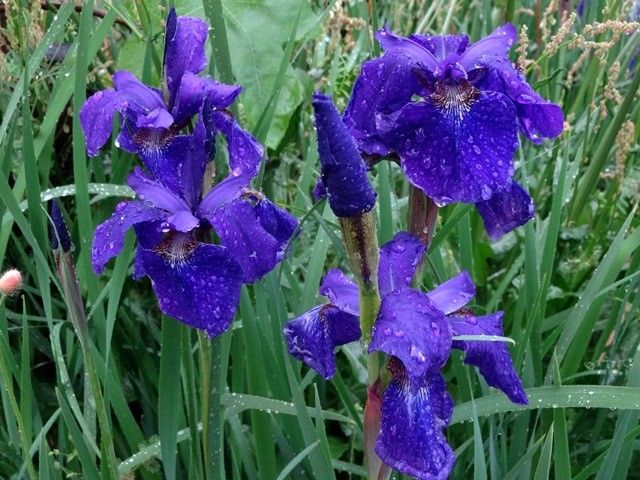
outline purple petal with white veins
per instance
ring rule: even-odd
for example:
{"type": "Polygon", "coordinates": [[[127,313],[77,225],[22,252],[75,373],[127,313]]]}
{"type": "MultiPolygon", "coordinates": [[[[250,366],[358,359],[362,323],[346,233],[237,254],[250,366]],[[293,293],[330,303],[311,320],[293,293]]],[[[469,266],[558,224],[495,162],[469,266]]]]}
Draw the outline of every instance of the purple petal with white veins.
{"type": "Polygon", "coordinates": [[[336,268],[331,268],[322,279],[319,290],[320,294],[328,298],[330,302],[342,310],[355,315],[359,315],[359,294],[357,285],[353,281],[346,277],[342,271],[336,268]]]}
{"type": "Polygon", "coordinates": [[[152,206],[170,213],[175,213],[179,211],[190,211],[189,207],[185,201],[162,184],[149,176],[139,167],[135,167],[133,171],[127,179],[127,183],[136,193],[139,199],[152,206]]]}
{"type": "Polygon", "coordinates": [[[192,327],[204,330],[211,336],[216,336],[227,330],[231,324],[239,301],[242,282],[242,274],[241,269],[225,248],[217,245],[200,244],[183,259],[176,261],[160,255],[152,251],[139,248],[141,268],[150,279],[161,310],[166,314],[175,318],[192,327]]]}
{"type": "Polygon", "coordinates": [[[92,248],[92,264],[94,271],[98,274],[102,273],[107,262],[121,251],[124,245],[124,240],[127,230],[134,225],[143,222],[163,220],[164,216],[163,212],[140,201],[131,201],[129,202],[121,202],[116,208],[112,216],[96,228],[92,248]]]}
{"type": "Polygon", "coordinates": [[[533,200],[525,190],[518,184],[514,182],[511,186],[504,190],[496,193],[488,200],[475,204],[482,218],[487,232],[490,238],[495,241],[505,234],[527,222],[535,216],[535,207],[533,200]]]}
{"type": "MultiPolygon", "coordinates": [[[[503,391],[513,403],[527,404],[528,400],[520,379],[515,371],[506,342],[498,341],[454,341],[453,346],[465,352],[465,363],[476,366],[489,385],[503,391]]],[[[502,324],[504,312],[497,312],[486,316],[450,316],[449,319],[451,323],[454,335],[483,335],[504,336],[502,324]]]]}
{"type": "Polygon", "coordinates": [[[454,454],[442,430],[448,424],[437,414],[441,413],[443,403],[448,395],[439,374],[427,378],[419,382],[412,382],[401,373],[396,373],[385,390],[382,403],[382,415],[380,433],[376,446],[376,451],[384,463],[404,474],[423,480],[444,480],[448,478],[455,460],[454,454]]]}
{"type": "Polygon", "coordinates": [[[475,286],[467,271],[463,271],[444,282],[426,294],[436,308],[446,314],[452,313],[464,306],[475,296],[476,290],[475,286]]]}
{"type": "Polygon", "coordinates": [[[360,336],[359,321],[358,317],[341,311],[336,307],[329,304],[315,307],[287,323],[284,328],[284,333],[289,353],[293,356],[318,372],[323,378],[328,379],[334,375],[336,367],[334,350],[336,346],[357,340],[360,336]]]}
{"type": "Polygon", "coordinates": [[[84,104],[79,113],[80,121],[86,140],[87,152],[89,156],[96,156],[111,135],[115,113],[123,109],[126,105],[126,99],[118,92],[112,89],[108,89],[96,93],[87,99],[84,104]]]}
{"type": "MultiPolygon", "coordinates": [[[[249,199],[240,198],[231,201],[218,208],[207,218],[220,238],[222,243],[241,266],[244,273],[244,283],[252,283],[273,269],[282,258],[286,244],[276,238],[262,225],[265,220],[260,218],[257,213],[257,206],[249,199]]],[[[274,227],[268,223],[266,227],[274,227]]],[[[279,234],[283,232],[273,232],[279,234]]]]}
{"type": "Polygon", "coordinates": [[[478,97],[465,109],[463,104],[440,108],[429,102],[412,103],[403,108],[391,131],[385,133],[386,138],[393,139],[402,162],[402,168],[411,183],[422,190],[440,205],[456,202],[476,202],[490,198],[495,192],[504,188],[511,180],[513,172],[513,156],[517,148],[517,121],[514,107],[507,97],[497,92],[478,92],[478,97]]]}
{"type": "Polygon", "coordinates": [[[169,94],[169,104],[173,107],[183,75],[187,73],[199,74],[207,64],[205,52],[205,44],[208,32],[207,24],[203,20],[193,17],[181,16],[177,17],[174,9],[171,9],[167,21],[164,57],[164,70],[166,86],[169,94]]]}
{"type": "Polygon", "coordinates": [[[433,305],[426,294],[409,289],[390,292],[382,300],[381,306],[372,333],[372,340],[369,346],[369,352],[378,351],[397,357],[401,360],[411,379],[422,379],[435,373],[444,365],[449,356],[451,348],[451,328],[443,313],[433,305]]]}
{"type": "Polygon", "coordinates": [[[312,103],[314,111],[319,156],[321,168],[322,181],[326,189],[330,206],[335,215],[339,217],[352,217],[369,211],[375,206],[376,194],[369,181],[365,164],[354,141],[343,122],[330,97],[316,91],[313,97],[312,103]]]}
{"type": "Polygon", "coordinates": [[[382,297],[393,291],[409,288],[417,267],[426,249],[424,245],[414,236],[406,232],[398,232],[392,240],[383,245],[380,249],[380,256],[378,272],[378,286],[382,297]]]}

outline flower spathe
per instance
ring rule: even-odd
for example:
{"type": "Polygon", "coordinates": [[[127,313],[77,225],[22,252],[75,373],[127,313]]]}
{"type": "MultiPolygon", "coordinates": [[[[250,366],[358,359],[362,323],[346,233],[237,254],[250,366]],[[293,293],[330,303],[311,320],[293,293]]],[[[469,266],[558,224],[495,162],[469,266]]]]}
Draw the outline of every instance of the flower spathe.
{"type": "MultiPolygon", "coordinates": [[[[477,367],[489,385],[501,390],[515,403],[527,403],[527,397],[512,364],[505,342],[455,340],[458,335],[483,335],[502,336],[502,312],[477,317],[465,307],[475,294],[475,287],[467,272],[462,272],[427,293],[411,288],[411,281],[425,249],[417,238],[405,232],[398,232],[391,241],[381,247],[378,274],[378,284],[382,301],[368,350],[388,354],[391,378],[382,398],[380,434],[376,446],[377,453],[385,463],[401,472],[426,480],[447,478],[454,463],[453,452],[442,431],[450,423],[453,406],[440,371],[450,356],[453,347],[464,351],[466,363],[477,367]]],[[[350,331],[348,322],[310,321],[324,307],[316,307],[285,325],[285,335],[291,354],[310,365],[326,378],[336,369],[332,351],[338,342],[331,343],[337,324],[350,331]]],[[[332,269],[322,282],[321,293],[329,298],[330,306],[357,318],[357,286],[338,270],[332,269]]]]}
{"type": "Polygon", "coordinates": [[[134,278],[149,276],[161,310],[166,314],[215,336],[225,331],[233,319],[243,283],[253,283],[275,267],[284,257],[289,241],[297,227],[297,220],[251,187],[251,181],[258,173],[263,156],[263,148],[252,136],[241,128],[230,114],[223,110],[237,95],[240,87],[228,87],[196,76],[205,67],[204,44],[207,31],[205,22],[187,17],[178,17],[172,9],[168,17],[165,47],[163,92],[143,85],[128,72],[119,72],[114,75],[115,90],[100,92],[88,99],[82,114],[89,154],[96,153],[109,136],[112,116],[118,111],[123,115],[123,127],[118,138],[122,147],[139,155],[146,169],[136,167],[126,181],[136,194],[136,199],[118,204],[114,215],[96,228],[92,250],[92,264],[96,273],[101,273],[109,260],[122,250],[127,229],[134,227],[138,241],[134,265],[134,278]],[[229,175],[207,192],[203,192],[206,167],[212,156],[217,134],[225,138],[228,151],[229,175]],[[196,113],[197,117],[190,132],[180,133],[196,113]],[[109,131],[100,124],[100,115],[109,115],[109,131]],[[212,242],[212,232],[217,234],[219,245],[212,242]]]}

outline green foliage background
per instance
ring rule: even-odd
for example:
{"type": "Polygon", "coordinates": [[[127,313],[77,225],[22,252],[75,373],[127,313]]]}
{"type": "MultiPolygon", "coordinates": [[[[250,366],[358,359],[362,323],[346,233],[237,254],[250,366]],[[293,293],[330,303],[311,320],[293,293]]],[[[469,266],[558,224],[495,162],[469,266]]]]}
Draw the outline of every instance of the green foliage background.
{"type": "MultiPolygon", "coordinates": [[[[316,303],[319,281],[328,266],[346,266],[335,218],[325,204],[313,205],[310,193],[318,168],[309,98],[316,87],[332,94],[343,108],[361,62],[377,54],[371,39],[372,26],[385,23],[401,33],[467,32],[474,41],[508,19],[528,29],[528,78],[544,96],[561,104],[567,116],[567,129],[559,139],[536,146],[524,141],[516,174],[535,196],[538,217],[497,243],[489,243],[476,212],[464,205],[442,208],[423,281],[425,289],[465,268],[480,287],[474,309],[505,310],[506,333],[516,341],[512,351],[531,401],[527,410],[513,405],[454,357],[444,370],[456,408],[448,436],[458,456],[452,479],[640,479],[640,275],[640,219],[636,210],[640,177],[638,138],[640,76],[637,65],[626,68],[640,49],[639,24],[627,23],[632,2],[592,0],[562,39],[558,33],[578,2],[548,0],[433,0],[328,2],[317,0],[175,0],[178,13],[206,17],[213,28],[211,75],[246,87],[236,113],[247,127],[270,148],[261,184],[266,194],[300,218],[303,230],[287,260],[260,282],[244,290],[233,330],[211,341],[175,321],[161,316],[147,282],[129,279],[134,241],[129,236],[124,250],[103,276],[95,277],[88,263],[93,229],[129,191],[122,185],[135,160],[113,146],[94,159],[88,159],[75,113],[88,94],[110,86],[110,75],[117,69],[131,69],[145,81],[158,84],[167,2],[150,0],[109,0],[74,3],[16,0],[0,6],[0,199],[2,269],[18,267],[26,278],[22,294],[4,299],[0,311],[0,478],[109,478],[104,438],[111,438],[121,478],[363,479],[361,418],[365,391],[364,349],[358,344],[340,349],[338,375],[326,383],[288,356],[280,335],[283,323],[316,303]],[[62,201],[76,248],[74,252],[93,345],[91,352],[107,405],[109,428],[101,431],[87,379],[81,346],[70,324],[47,240],[46,200],[56,197],[62,201]],[[586,54],[576,37],[599,43],[586,54]],[[52,47],[70,47],[65,56],[52,57],[52,47]],[[215,417],[201,429],[208,405],[215,417]]],[[[381,244],[406,225],[408,188],[397,166],[382,161],[372,173],[379,194],[378,221],[381,244]]]]}

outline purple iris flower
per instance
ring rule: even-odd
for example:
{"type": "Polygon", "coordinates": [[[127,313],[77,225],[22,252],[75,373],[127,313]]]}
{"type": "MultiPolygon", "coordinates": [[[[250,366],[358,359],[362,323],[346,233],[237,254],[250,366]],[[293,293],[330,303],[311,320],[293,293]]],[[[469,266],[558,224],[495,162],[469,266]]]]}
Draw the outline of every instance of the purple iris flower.
{"type": "MultiPolygon", "coordinates": [[[[450,356],[453,347],[465,351],[465,363],[476,366],[489,385],[501,390],[515,403],[527,403],[527,396],[513,367],[508,349],[504,342],[455,340],[455,336],[468,335],[502,336],[503,311],[477,317],[465,305],[475,296],[475,287],[467,272],[462,272],[426,294],[411,287],[411,281],[426,248],[417,238],[405,232],[398,232],[391,241],[381,247],[378,280],[382,303],[373,331],[369,351],[379,351],[388,354],[391,378],[383,397],[381,426],[376,451],[385,464],[403,473],[422,479],[443,479],[448,477],[454,462],[454,454],[443,433],[451,418],[453,406],[440,371],[450,356]]],[[[331,270],[322,282],[321,293],[330,300],[325,306],[317,307],[287,323],[284,331],[290,353],[316,370],[327,379],[335,372],[334,347],[356,339],[355,322],[357,318],[357,286],[337,270],[331,270]],[[319,315],[323,308],[335,309],[340,316],[319,315]]]]}
{"type": "Polygon", "coordinates": [[[321,177],[314,190],[314,197],[319,198],[327,196],[332,211],[339,217],[352,217],[369,211],[375,206],[376,194],[367,178],[367,169],[355,143],[340,116],[330,97],[319,92],[315,92],[312,102],[314,108],[318,142],[318,149],[321,166],[321,177]]]}
{"type": "Polygon", "coordinates": [[[518,145],[518,130],[535,143],[558,136],[563,130],[563,113],[559,106],[546,100],[534,91],[525,78],[510,62],[508,52],[518,36],[514,25],[506,24],[478,42],[470,44],[467,35],[424,36],[418,34],[403,38],[385,28],[377,33],[377,39],[386,52],[383,56],[365,63],[355,84],[350,102],[344,114],[344,121],[365,154],[375,157],[397,154],[402,168],[409,181],[440,205],[456,202],[474,203],[489,202],[479,209],[493,239],[533,217],[532,202],[524,190],[513,182],[513,157],[518,145]],[[509,203],[511,215],[484,215],[483,211],[500,209],[505,202],[509,203]],[[515,199],[505,200],[513,192],[515,199]]]}
{"type": "Polygon", "coordinates": [[[252,283],[269,271],[284,257],[287,245],[297,226],[297,222],[293,216],[250,188],[250,181],[258,172],[264,149],[250,135],[240,129],[227,113],[215,112],[211,120],[227,140],[231,174],[202,197],[204,171],[207,160],[206,146],[207,136],[203,122],[197,123],[187,150],[183,152],[179,177],[172,177],[169,171],[161,180],[137,167],[126,181],[137,194],[136,200],[120,203],[111,218],[97,227],[92,250],[92,262],[95,273],[102,273],[106,263],[123,249],[125,231],[134,226],[139,243],[135,256],[134,277],[148,276],[163,312],[213,336],[220,334],[228,328],[233,318],[243,283],[252,283]],[[220,240],[219,245],[211,243],[212,228],[220,240]]]}
{"type": "MultiPolygon", "coordinates": [[[[192,139],[192,135],[179,133],[189,125],[194,115],[201,114],[205,102],[210,110],[225,110],[241,92],[241,87],[222,84],[210,78],[202,78],[197,75],[206,67],[205,45],[208,30],[205,21],[191,17],[178,17],[172,7],[167,18],[163,67],[163,89],[146,86],[128,71],[117,71],[113,76],[114,88],[98,92],[88,98],[80,112],[80,120],[85,134],[88,154],[94,157],[110,137],[114,116],[118,111],[121,115],[121,128],[116,141],[117,146],[140,157],[147,168],[158,178],[163,178],[166,169],[170,169],[181,163],[184,153],[192,139]]],[[[208,156],[212,157],[214,142],[208,142],[208,156]]],[[[215,132],[207,125],[209,138],[215,136],[215,132]]]]}

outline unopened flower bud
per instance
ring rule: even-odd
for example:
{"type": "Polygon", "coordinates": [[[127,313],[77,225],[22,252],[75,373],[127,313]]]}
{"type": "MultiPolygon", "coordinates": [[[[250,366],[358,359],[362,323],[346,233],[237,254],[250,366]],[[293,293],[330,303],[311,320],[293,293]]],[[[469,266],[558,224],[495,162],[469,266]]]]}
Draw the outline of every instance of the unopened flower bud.
{"type": "Polygon", "coordinates": [[[4,295],[12,295],[16,293],[21,289],[22,285],[22,275],[18,270],[14,269],[10,269],[3,274],[0,278],[0,293],[4,295]]]}

